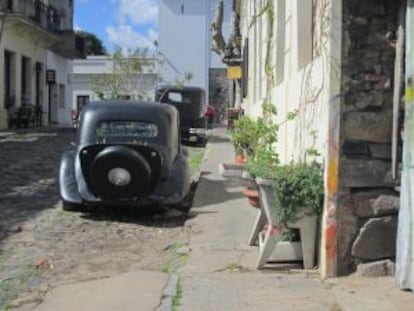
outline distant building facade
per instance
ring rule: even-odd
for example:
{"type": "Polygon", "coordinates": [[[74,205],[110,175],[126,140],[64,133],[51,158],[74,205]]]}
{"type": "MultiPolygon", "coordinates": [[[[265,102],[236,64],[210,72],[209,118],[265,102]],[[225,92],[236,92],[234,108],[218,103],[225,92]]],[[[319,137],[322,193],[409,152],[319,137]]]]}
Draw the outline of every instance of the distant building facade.
{"type": "MultiPolygon", "coordinates": [[[[109,94],[97,94],[94,90],[93,85],[93,79],[99,76],[111,74],[114,72],[114,62],[111,56],[89,56],[85,59],[80,59],[74,60],[73,65],[72,85],[73,89],[72,100],[72,104],[71,108],[80,111],[84,105],[91,101],[96,101],[100,100],[102,95],[104,99],[109,97],[109,94]]],[[[138,74],[131,75],[128,80],[127,91],[122,96],[126,99],[132,99],[153,100],[158,80],[158,69],[156,59],[150,61],[150,66],[144,66],[142,71],[138,74]]]]}
{"type": "Polygon", "coordinates": [[[53,124],[70,125],[70,116],[68,112],[70,105],[69,99],[71,92],[70,82],[71,64],[71,59],[85,56],[83,40],[75,35],[73,28],[73,0],[38,0],[34,1],[20,0],[0,0],[0,21],[4,26],[1,36],[0,53],[0,67],[2,71],[0,75],[0,129],[4,129],[13,125],[11,121],[22,106],[29,107],[36,116],[36,126],[53,124]]]}

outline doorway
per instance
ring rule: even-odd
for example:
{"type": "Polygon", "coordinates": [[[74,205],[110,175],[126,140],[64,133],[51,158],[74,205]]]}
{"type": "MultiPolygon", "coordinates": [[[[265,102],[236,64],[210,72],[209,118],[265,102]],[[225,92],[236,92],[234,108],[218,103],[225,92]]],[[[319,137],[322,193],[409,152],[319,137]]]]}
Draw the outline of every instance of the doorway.
{"type": "Polygon", "coordinates": [[[88,95],[78,95],[77,98],[77,109],[78,115],[81,111],[82,107],[89,103],[90,100],[90,96],[88,95]]]}

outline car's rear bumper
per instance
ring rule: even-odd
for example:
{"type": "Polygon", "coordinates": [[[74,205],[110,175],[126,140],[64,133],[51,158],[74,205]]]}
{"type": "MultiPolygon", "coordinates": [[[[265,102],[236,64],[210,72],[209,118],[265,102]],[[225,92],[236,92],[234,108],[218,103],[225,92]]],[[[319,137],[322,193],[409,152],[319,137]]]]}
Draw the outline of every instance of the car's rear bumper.
{"type": "Polygon", "coordinates": [[[94,195],[89,188],[84,180],[80,170],[80,174],[76,178],[74,172],[73,158],[63,161],[61,165],[61,171],[60,178],[68,177],[68,170],[72,169],[69,180],[66,181],[60,180],[60,191],[62,199],[70,203],[82,204],[86,206],[108,205],[109,206],[130,206],[153,205],[164,204],[168,205],[173,204],[179,204],[186,196],[190,190],[191,184],[190,170],[186,158],[181,155],[176,159],[168,176],[165,180],[159,181],[151,193],[147,195],[140,197],[109,199],[102,199],[94,195]]]}
{"type": "Polygon", "coordinates": [[[207,129],[205,128],[189,128],[181,131],[181,140],[184,142],[194,143],[199,142],[204,142],[207,138],[207,129]]]}

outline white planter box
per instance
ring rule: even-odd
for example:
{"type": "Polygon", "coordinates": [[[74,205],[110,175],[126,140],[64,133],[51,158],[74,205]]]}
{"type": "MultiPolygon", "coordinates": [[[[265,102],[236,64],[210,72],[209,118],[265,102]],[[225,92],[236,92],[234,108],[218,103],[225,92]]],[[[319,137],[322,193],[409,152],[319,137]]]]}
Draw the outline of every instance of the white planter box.
{"type": "Polygon", "coordinates": [[[245,171],[245,164],[227,163],[220,163],[219,166],[219,172],[222,177],[240,177],[241,179],[244,169],[245,171]]]}
{"type": "Polygon", "coordinates": [[[269,257],[268,262],[277,262],[302,261],[303,259],[302,250],[302,246],[301,242],[297,242],[279,241],[276,246],[276,247],[273,251],[272,255],[269,257]]]}
{"type": "MultiPolygon", "coordinates": [[[[304,269],[312,269],[315,265],[316,240],[317,238],[317,217],[308,215],[304,212],[298,221],[288,224],[289,228],[299,229],[301,238],[301,241],[294,245],[279,241],[281,237],[281,233],[274,230],[259,232],[259,256],[257,265],[259,269],[263,268],[268,261],[294,261],[303,260],[304,269]]],[[[266,218],[266,223],[270,226],[279,227],[279,222],[270,204],[273,199],[273,192],[271,180],[256,178],[256,181],[259,187],[261,198],[261,208],[266,218]]]]}

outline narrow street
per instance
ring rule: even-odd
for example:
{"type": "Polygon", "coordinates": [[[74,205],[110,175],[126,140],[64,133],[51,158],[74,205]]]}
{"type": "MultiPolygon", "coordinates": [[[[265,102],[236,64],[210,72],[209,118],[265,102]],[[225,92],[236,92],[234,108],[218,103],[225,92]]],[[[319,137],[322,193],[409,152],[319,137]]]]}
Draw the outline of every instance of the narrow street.
{"type": "MultiPolygon", "coordinates": [[[[18,310],[30,309],[31,304],[40,302],[44,294],[53,286],[64,283],[76,282],[104,277],[134,270],[162,271],[174,250],[174,246],[179,239],[186,216],[177,211],[161,214],[154,214],[133,210],[102,210],[91,213],[76,213],[63,211],[59,199],[57,183],[59,160],[63,151],[72,147],[71,142],[75,141],[75,131],[68,129],[50,129],[46,131],[18,132],[0,132],[0,172],[3,177],[0,181],[0,310],[6,310],[19,304],[18,310]]],[[[203,148],[190,148],[190,155],[195,154],[193,162],[199,162],[203,148]]]]}

